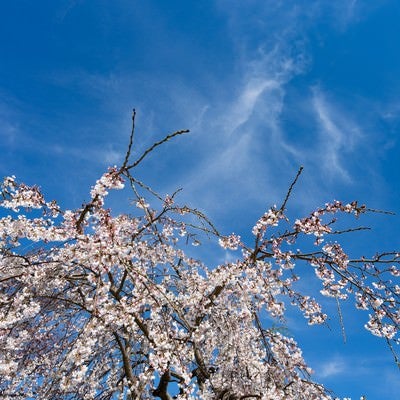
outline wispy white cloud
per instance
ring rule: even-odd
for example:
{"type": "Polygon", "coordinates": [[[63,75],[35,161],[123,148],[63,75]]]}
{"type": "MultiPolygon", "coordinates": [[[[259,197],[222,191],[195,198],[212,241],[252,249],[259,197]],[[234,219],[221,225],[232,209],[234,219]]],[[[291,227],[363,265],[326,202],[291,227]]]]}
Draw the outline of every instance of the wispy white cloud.
{"type": "Polygon", "coordinates": [[[233,86],[234,97],[228,100],[224,99],[227,102],[220,108],[224,110],[220,118],[224,125],[224,130],[229,134],[245,124],[249,120],[261,115],[260,110],[263,114],[264,121],[276,120],[282,110],[285,93],[285,85],[295,76],[302,72],[307,66],[307,61],[306,56],[302,48],[297,48],[295,52],[289,50],[286,44],[279,43],[268,49],[261,46],[258,48],[256,54],[250,55],[243,54],[237,67],[239,71],[238,75],[233,86]]]}
{"type": "Polygon", "coordinates": [[[268,79],[266,78],[262,79],[250,78],[248,82],[245,83],[239,94],[239,98],[235,101],[234,101],[229,110],[226,117],[229,117],[230,124],[224,124],[224,128],[228,134],[232,134],[237,129],[247,122],[251,117],[257,105],[257,102],[263,94],[267,91],[271,92],[279,89],[281,85],[279,81],[275,79],[268,79]]]}
{"type": "MultiPolygon", "coordinates": [[[[129,133],[129,119],[124,115],[132,105],[139,109],[138,125],[143,135],[135,144],[135,150],[140,150],[154,139],[179,128],[191,128],[193,137],[182,145],[190,154],[189,146],[196,146],[196,162],[182,172],[178,185],[183,185],[201,207],[212,207],[225,193],[224,208],[243,206],[252,199],[264,205],[281,198],[300,164],[307,162],[313,167],[322,165],[324,173],[343,180],[352,181],[344,156],[358,140],[358,126],[331,102],[321,89],[313,91],[312,104],[320,129],[314,145],[307,148],[289,138],[282,124],[282,114],[284,110],[288,86],[293,78],[306,71],[312,61],[307,46],[307,29],[320,18],[322,12],[335,13],[326,1],[320,1],[308,7],[300,7],[294,3],[252,1],[244,5],[220,1],[219,8],[229,21],[229,35],[236,52],[232,76],[220,85],[197,87],[195,82],[188,82],[179,76],[148,76],[145,71],[131,75],[131,71],[96,74],[81,70],[56,72],[51,79],[53,84],[75,90],[83,96],[89,96],[99,102],[99,114],[106,113],[108,117],[100,117],[90,129],[102,131],[102,142],[94,155],[71,143],[63,145],[63,150],[72,156],[106,164],[118,162],[123,144],[114,147],[112,143],[122,143],[129,133]],[[103,140],[107,134],[110,140],[103,140]]],[[[357,3],[351,2],[346,7],[349,22],[358,12],[357,3]]],[[[319,174],[318,168],[309,169],[319,174]]],[[[72,1],[69,4],[72,8],[76,2],[72,1]]]]}
{"type": "MultiPolygon", "coordinates": [[[[135,151],[146,143],[145,147],[161,135],[180,128],[191,128],[192,135],[188,142],[182,141],[180,145],[190,153],[189,146],[195,147],[196,163],[192,163],[192,168],[181,171],[179,185],[184,187],[189,201],[208,210],[221,206],[219,199],[223,199],[224,209],[242,206],[246,202],[257,199],[268,206],[270,199],[281,197],[280,191],[287,189],[279,186],[274,171],[283,165],[288,166],[288,158],[298,151],[285,138],[279,122],[285,98],[285,85],[304,68],[304,60],[299,54],[293,57],[286,51],[275,45],[268,53],[266,49],[258,51],[258,58],[241,59],[230,87],[215,87],[209,97],[178,79],[160,82],[156,77],[145,89],[137,79],[124,75],[93,75],[83,71],[54,75],[53,82],[59,86],[74,85],[82,92],[101,99],[100,107],[115,116],[138,98],[138,134],[135,151]],[[172,110],[174,115],[163,116],[167,110],[172,110]]],[[[119,122],[106,128],[112,137],[120,141],[127,137],[130,127],[119,122]]],[[[64,147],[64,151],[76,156],[89,158],[88,154],[71,145],[70,150],[64,147]]],[[[108,157],[94,157],[104,163],[108,157]]],[[[158,189],[168,191],[176,188],[163,187],[158,189]]]]}
{"type": "Polygon", "coordinates": [[[20,130],[17,124],[10,119],[8,118],[3,119],[0,114],[0,124],[1,126],[0,131],[0,135],[1,141],[9,147],[13,146],[17,141],[17,139],[20,134],[20,130]]]}
{"type": "MultiPolygon", "coordinates": [[[[219,0],[219,8],[229,21],[229,32],[236,54],[232,77],[219,86],[214,84],[207,93],[178,77],[153,76],[149,78],[145,72],[131,76],[127,73],[92,74],[82,71],[59,73],[54,78],[54,84],[79,87],[80,91],[101,100],[100,107],[115,116],[133,103],[140,111],[140,124],[149,141],[163,133],[180,128],[191,128],[193,138],[186,142],[188,146],[196,146],[196,164],[182,172],[182,185],[198,200],[200,195],[201,206],[212,207],[222,192],[229,194],[225,204],[226,209],[257,198],[262,202],[275,201],[282,196],[300,164],[309,161],[313,168],[316,155],[324,173],[349,182],[351,178],[343,155],[351,146],[350,137],[355,138],[357,127],[327,100],[322,90],[314,90],[313,105],[320,129],[314,146],[308,148],[290,141],[282,125],[282,113],[285,106],[287,86],[293,78],[306,71],[312,61],[307,46],[307,28],[318,20],[323,12],[333,15],[336,11],[323,0],[307,7],[300,7],[294,3],[286,4],[268,1],[232,5],[219,0]]],[[[129,126],[118,123],[116,127],[108,127],[106,131],[118,132],[118,140],[123,140],[129,131],[129,126]]],[[[346,13],[354,17],[358,13],[357,4],[351,2],[346,7],[346,13]]],[[[111,161],[110,157],[102,157],[104,161],[111,161]]]]}
{"type": "Polygon", "coordinates": [[[343,32],[353,25],[367,18],[374,13],[374,11],[383,6],[389,1],[385,0],[382,0],[378,2],[368,2],[357,0],[339,0],[335,1],[325,0],[320,0],[316,3],[319,3],[320,15],[325,14],[330,17],[330,21],[333,27],[340,32],[343,32]]]}
{"type": "Polygon", "coordinates": [[[80,3],[83,1],[81,0],[65,0],[59,3],[58,6],[55,18],[57,22],[62,22],[66,17],[73,9],[75,7],[80,3]]]}
{"type": "Polygon", "coordinates": [[[49,144],[46,146],[38,142],[31,142],[30,147],[39,153],[43,152],[47,154],[52,154],[57,157],[66,157],[75,159],[77,162],[81,162],[95,164],[104,168],[108,165],[109,166],[119,164],[122,162],[124,156],[124,152],[116,149],[109,143],[102,147],[82,148],[75,145],[63,146],[56,144],[49,144]]]}
{"type": "Polygon", "coordinates": [[[206,115],[199,127],[200,131],[209,133],[202,135],[204,156],[203,160],[188,176],[186,185],[191,193],[203,193],[201,198],[207,208],[218,205],[217,198],[223,198],[222,192],[230,195],[225,197],[225,208],[244,206],[244,203],[257,199],[264,203],[278,197],[281,187],[275,179],[276,175],[272,171],[286,164],[288,157],[297,151],[286,140],[280,126],[279,120],[284,101],[285,85],[297,72],[293,62],[277,52],[273,55],[275,64],[273,68],[271,58],[265,55],[256,62],[252,61],[240,67],[247,70],[232,90],[235,94],[232,99],[216,98],[213,104],[209,105],[206,115]],[[282,63],[276,62],[280,56],[282,63]],[[217,130],[218,138],[214,137],[217,130]]]}
{"type": "Polygon", "coordinates": [[[346,159],[353,150],[362,137],[360,129],[357,124],[347,117],[345,113],[338,110],[327,101],[325,96],[320,89],[313,90],[313,106],[319,126],[318,140],[319,144],[319,160],[324,169],[326,174],[330,177],[339,177],[348,182],[352,180],[351,174],[346,168],[346,159]]]}
{"type": "MultiPolygon", "coordinates": [[[[239,5],[229,6],[223,1],[219,1],[220,10],[226,14],[230,21],[231,36],[238,55],[236,69],[237,73],[230,89],[232,96],[213,96],[213,102],[209,104],[200,128],[202,132],[211,132],[203,135],[205,155],[197,168],[188,175],[189,192],[205,194],[202,198],[208,206],[216,203],[215,198],[221,185],[230,195],[236,207],[241,200],[248,202],[250,198],[276,199],[283,195],[291,178],[301,164],[308,164],[309,170],[315,174],[314,181],[329,178],[350,183],[352,178],[346,158],[357,146],[361,139],[360,128],[354,120],[337,106],[321,89],[314,89],[312,93],[310,119],[313,111],[318,125],[318,132],[314,132],[315,139],[311,145],[306,147],[297,141],[292,141],[285,131],[282,122],[287,90],[293,78],[307,71],[312,60],[307,47],[307,29],[319,20],[323,12],[328,13],[332,19],[341,20],[341,24],[349,24],[356,20],[359,11],[356,2],[346,3],[346,19],[326,2],[320,1],[309,7],[299,7],[294,4],[252,2],[244,7],[239,5]],[[214,192],[206,189],[211,187],[218,189],[214,192]],[[242,22],[244,13],[247,21],[242,22]],[[219,139],[214,138],[217,130],[219,139]]],[[[310,101],[304,93],[304,102],[310,101]]]]}
{"type": "Polygon", "coordinates": [[[336,356],[335,358],[331,359],[320,364],[318,370],[318,375],[322,378],[329,378],[337,375],[342,374],[347,370],[348,366],[348,365],[345,361],[345,360],[340,357],[336,356]]]}
{"type": "Polygon", "coordinates": [[[368,399],[376,398],[372,395],[379,393],[380,398],[396,398],[399,392],[400,386],[397,367],[393,362],[388,359],[384,353],[380,353],[375,350],[370,353],[366,352],[362,353],[358,353],[352,351],[341,355],[337,354],[333,354],[330,358],[322,360],[315,360],[312,366],[315,370],[315,379],[323,382],[327,388],[334,386],[335,391],[340,390],[341,382],[346,389],[342,389],[342,396],[348,396],[352,393],[353,398],[360,398],[363,394],[368,399]]]}
{"type": "Polygon", "coordinates": [[[3,145],[7,146],[9,148],[16,146],[22,137],[21,129],[19,123],[19,113],[17,107],[15,103],[15,99],[11,98],[4,93],[0,91],[0,139],[3,145]]]}

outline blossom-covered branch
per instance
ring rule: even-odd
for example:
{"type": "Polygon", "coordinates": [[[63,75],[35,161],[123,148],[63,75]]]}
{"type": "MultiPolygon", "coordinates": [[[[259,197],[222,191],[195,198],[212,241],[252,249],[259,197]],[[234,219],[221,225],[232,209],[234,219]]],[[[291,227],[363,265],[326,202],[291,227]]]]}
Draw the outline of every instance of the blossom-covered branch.
{"type": "Polygon", "coordinates": [[[284,320],[286,308],[290,303],[299,308],[310,324],[325,323],[327,316],[313,294],[300,292],[295,284],[301,277],[297,265],[309,266],[320,282],[322,296],[354,302],[356,307],[371,312],[365,326],[373,334],[382,337],[392,346],[399,341],[398,335],[400,318],[399,252],[382,252],[370,257],[351,258],[337,239],[344,239],[344,230],[353,235],[358,228],[334,229],[337,219],[345,213],[360,217],[369,210],[355,202],[347,204],[334,201],[291,223],[285,210],[294,185],[290,187],[281,207],[268,209],[254,225],[249,243],[236,234],[222,236],[202,212],[177,202],[177,193],[161,196],[133,176],[135,169],[156,147],[186,131],[178,131],[157,142],[132,163],[134,124],[122,167],[112,167],[99,178],[90,191],[90,201],[77,210],[64,210],[54,201],[48,202],[38,187],[21,184],[12,176],[5,178],[1,186],[0,251],[0,394],[3,399],[205,399],[331,399],[326,389],[312,380],[312,373],[294,339],[274,328],[273,319],[284,320]],[[197,245],[204,234],[218,241],[222,248],[234,252],[230,262],[208,266],[193,257],[189,244],[197,245]],[[126,214],[114,215],[105,205],[109,192],[125,189],[135,196],[134,205],[126,214]]]}

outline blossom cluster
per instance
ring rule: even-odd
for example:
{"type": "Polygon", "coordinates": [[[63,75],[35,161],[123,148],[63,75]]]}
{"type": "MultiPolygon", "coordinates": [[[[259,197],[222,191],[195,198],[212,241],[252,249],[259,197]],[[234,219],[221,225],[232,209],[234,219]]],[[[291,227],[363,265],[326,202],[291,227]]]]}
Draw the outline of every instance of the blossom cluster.
{"type": "Polygon", "coordinates": [[[103,204],[103,198],[108,195],[108,189],[124,189],[124,181],[119,171],[115,165],[114,167],[110,168],[107,172],[103,174],[101,178],[97,180],[95,184],[90,193],[92,199],[97,201],[103,204]]]}
{"type": "Polygon", "coordinates": [[[335,201],[332,203],[326,203],[325,206],[314,211],[309,216],[295,221],[295,230],[307,234],[313,234],[316,238],[316,244],[319,244],[323,242],[323,236],[332,232],[331,225],[336,221],[334,220],[323,223],[323,216],[329,214],[335,214],[340,212],[349,213],[353,213],[356,217],[365,212],[366,208],[364,205],[359,206],[357,202],[355,201],[345,204],[339,201],[335,201]]]}
{"type": "Polygon", "coordinates": [[[266,230],[269,227],[277,226],[279,222],[279,220],[283,218],[282,212],[274,207],[272,208],[271,208],[266,212],[261,217],[257,222],[253,228],[252,231],[253,235],[257,236],[258,235],[262,235],[266,230]]]}
{"type": "Polygon", "coordinates": [[[233,250],[237,250],[240,244],[241,240],[240,236],[234,234],[230,234],[232,235],[222,237],[219,239],[219,243],[222,248],[227,249],[233,250]]]}
{"type": "Polygon", "coordinates": [[[313,296],[298,290],[298,266],[308,266],[314,270],[324,296],[344,300],[353,295],[357,308],[371,312],[365,328],[389,341],[397,341],[400,318],[399,253],[384,253],[370,258],[351,259],[339,243],[327,240],[322,247],[320,239],[331,235],[334,221],[323,222],[325,214],[353,213],[357,216],[366,209],[356,203],[332,203],[295,222],[293,227],[281,209],[271,208],[257,222],[252,230],[256,243],[248,246],[238,234],[223,236],[203,226],[212,227],[197,210],[178,206],[172,196],[161,197],[160,210],[153,209],[143,195],[136,192],[132,214],[113,215],[104,205],[104,199],[110,190],[123,188],[122,170],[113,167],[102,176],[91,190],[91,202],[79,210],[61,210],[55,202],[46,202],[39,188],[17,183],[13,176],[3,181],[1,207],[14,212],[0,219],[0,389],[2,398],[79,399],[107,398],[162,399],[200,400],[249,398],[283,400],[333,399],[323,386],[313,382],[309,368],[296,341],[274,327],[270,320],[284,322],[286,308],[291,304],[298,308],[310,324],[323,324],[328,317],[313,296]],[[242,251],[234,253],[237,259],[210,267],[190,256],[183,243],[198,243],[198,231],[213,232],[224,249],[242,251]],[[318,238],[304,250],[293,250],[293,244],[304,245],[310,235],[318,238]],[[38,207],[45,211],[41,217],[29,211],[38,207]],[[194,225],[195,218],[200,218],[200,228],[194,225]]]}
{"type": "Polygon", "coordinates": [[[15,181],[15,176],[10,176],[5,178],[1,186],[3,199],[1,206],[5,208],[12,209],[13,211],[18,212],[20,208],[33,209],[37,209],[42,207],[45,203],[44,199],[38,187],[33,186],[33,187],[22,184],[18,185],[15,181]]]}

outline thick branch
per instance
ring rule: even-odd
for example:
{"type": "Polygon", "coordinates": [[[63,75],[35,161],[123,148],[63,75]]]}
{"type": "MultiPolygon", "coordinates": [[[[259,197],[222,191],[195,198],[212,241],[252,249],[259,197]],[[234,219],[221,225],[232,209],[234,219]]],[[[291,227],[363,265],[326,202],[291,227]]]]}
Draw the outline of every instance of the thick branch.
{"type": "Polygon", "coordinates": [[[162,400],[172,400],[172,397],[169,395],[168,390],[168,385],[170,381],[171,377],[171,375],[169,369],[167,369],[163,374],[160,379],[159,383],[156,389],[155,390],[154,389],[152,394],[157,397],[158,397],[162,400]]]}

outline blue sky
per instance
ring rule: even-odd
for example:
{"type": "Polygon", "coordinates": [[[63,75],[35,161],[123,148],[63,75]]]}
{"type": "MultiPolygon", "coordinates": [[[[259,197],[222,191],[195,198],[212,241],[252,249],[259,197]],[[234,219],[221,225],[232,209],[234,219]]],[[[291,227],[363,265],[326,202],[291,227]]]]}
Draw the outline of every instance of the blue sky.
{"type": "MultiPolygon", "coordinates": [[[[89,188],[108,165],[121,163],[128,140],[132,107],[138,110],[136,149],[138,153],[154,141],[175,130],[189,128],[191,134],[169,143],[143,165],[138,176],[165,194],[183,186],[181,199],[205,211],[223,232],[235,231],[246,237],[257,218],[272,204],[281,202],[299,166],[304,165],[304,172],[289,206],[294,217],[332,199],[347,201],[355,199],[372,207],[399,212],[400,94],[400,3],[394,0],[369,1],[345,0],[288,1],[252,0],[245,1],[209,0],[195,1],[61,0],[34,1],[17,0],[0,3],[0,176],[13,174],[30,184],[38,183],[49,198],[58,198],[65,207],[78,207],[89,198],[89,188]]],[[[295,317],[289,320],[290,329],[304,348],[306,358],[317,372],[315,378],[335,390],[338,395],[357,399],[364,393],[368,400],[397,397],[400,391],[399,374],[383,341],[370,336],[362,327],[368,316],[343,310],[348,343],[343,344],[339,324],[333,319],[331,328],[309,328],[295,317]]],[[[347,241],[349,250],[372,254],[376,250],[400,249],[399,218],[377,215],[366,221],[375,229],[347,241]]],[[[114,203],[115,208],[124,208],[128,204],[114,203]]],[[[335,314],[335,303],[326,305],[335,314]]]]}

